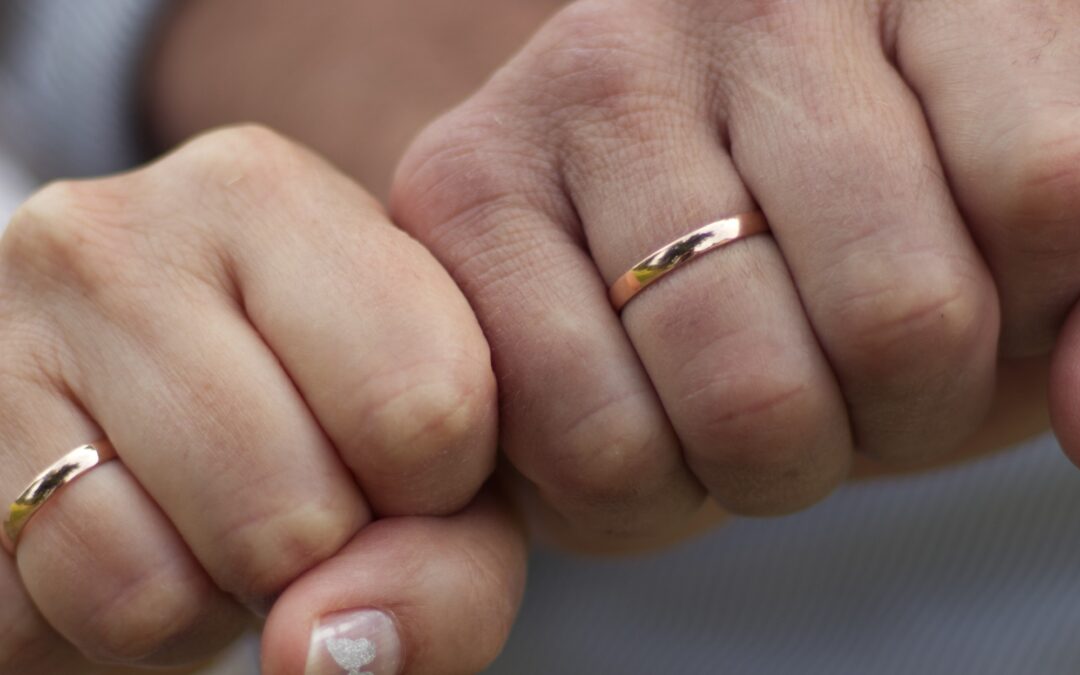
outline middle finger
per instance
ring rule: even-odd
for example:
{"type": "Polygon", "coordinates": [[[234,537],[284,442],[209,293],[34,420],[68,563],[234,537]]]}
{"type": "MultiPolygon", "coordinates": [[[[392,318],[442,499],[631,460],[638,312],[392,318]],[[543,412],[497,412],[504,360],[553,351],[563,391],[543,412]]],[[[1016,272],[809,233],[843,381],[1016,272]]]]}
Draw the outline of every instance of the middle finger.
{"type": "Polygon", "coordinates": [[[856,444],[861,452],[888,459],[914,459],[938,456],[954,448],[981,423],[992,395],[998,334],[998,308],[994,286],[954,204],[918,102],[883,55],[874,3],[785,3],[779,10],[740,21],[721,11],[714,29],[728,40],[746,46],[720,66],[721,100],[736,165],[771,222],[775,236],[797,283],[812,324],[840,382],[849,407],[856,444]]]}
{"type": "MultiPolygon", "coordinates": [[[[688,463],[721,505],[746,514],[778,513],[804,507],[824,496],[846,478],[852,447],[842,396],[806,319],[782,257],[767,234],[736,242],[672,274],[630,301],[622,312],[623,323],[654,384],[682,444],[688,463]]],[[[695,62],[693,50],[674,27],[657,30],[667,22],[657,14],[654,23],[623,21],[623,42],[605,45],[607,97],[586,102],[562,122],[565,182],[581,219],[591,252],[608,285],[651,251],[706,223],[756,208],[721,143],[713,119],[692,80],[633,74],[652,72],[629,45],[646,45],[668,63],[695,62]]],[[[573,74],[556,79],[596,77],[593,67],[569,67],[573,74]]]]}

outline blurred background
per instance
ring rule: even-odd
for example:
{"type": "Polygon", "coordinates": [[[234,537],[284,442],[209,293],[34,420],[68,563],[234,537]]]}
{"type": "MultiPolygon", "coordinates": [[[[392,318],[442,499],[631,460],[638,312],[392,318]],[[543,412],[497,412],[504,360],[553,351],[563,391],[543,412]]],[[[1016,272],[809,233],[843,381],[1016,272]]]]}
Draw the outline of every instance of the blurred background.
{"type": "Polygon", "coordinates": [[[28,175],[0,148],[0,231],[2,231],[15,208],[31,191],[33,184],[28,175]]]}

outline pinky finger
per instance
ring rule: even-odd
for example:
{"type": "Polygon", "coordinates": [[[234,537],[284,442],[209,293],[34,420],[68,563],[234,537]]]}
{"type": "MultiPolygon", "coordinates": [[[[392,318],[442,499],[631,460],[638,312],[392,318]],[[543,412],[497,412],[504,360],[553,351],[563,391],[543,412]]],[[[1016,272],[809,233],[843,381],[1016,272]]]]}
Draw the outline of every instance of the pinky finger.
{"type": "Polygon", "coordinates": [[[527,554],[523,529],[508,508],[488,491],[457,516],[442,518],[407,517],[384,519],[364,529],[339,554],[301,578],[288,589],[271,612],[263,635],[263,673],[267,675],[367,673],[374,675],[463,675],[480,672],[499,654],[518,609],[523,589],[527,554]]]}
{"type": "MultiPolygon", "coordinates": [[[[89,662],[75,647],[56,632],[41,615],[25,591],[13,561],[0,553],[0,675],[55,675],[62,673],[73,675],[136,675],[145,671],[89,662]]],[[[171,670],[172,675],[196,675],[197,669],[171,670]]]]}
{"type": "Polygon", "coordinates": [[[15,566],[10,558],[0,554],[0,675],[53,675],[57,673],[97,673],[100,667],[88,664],[75,649],[52,629],[40,615],[23,588],[15,566]]]}

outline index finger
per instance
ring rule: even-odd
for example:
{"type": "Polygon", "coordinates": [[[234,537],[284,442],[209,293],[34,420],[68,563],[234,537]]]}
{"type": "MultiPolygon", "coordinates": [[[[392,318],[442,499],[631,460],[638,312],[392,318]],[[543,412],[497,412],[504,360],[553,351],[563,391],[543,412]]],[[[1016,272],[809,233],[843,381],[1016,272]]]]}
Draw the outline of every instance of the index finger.
{"type": "Polygon", "coordinates": [[[487,343],[465,297],[433,256],[417,242],[393,226],[375,199],[319,158],[264,128],[245,127],[214,135],[217,141],[188,148],[186,162],[194,152],[208,153],[212,176],[230,188],[214,192],[222,209],[235,211],[232,226],[213,233],[226,252],[244,313],[276,355],[358,482],[368,501],[381,516],[455,513],[473,498],[494,467],[496,422],[495,385],[487,343]]]}

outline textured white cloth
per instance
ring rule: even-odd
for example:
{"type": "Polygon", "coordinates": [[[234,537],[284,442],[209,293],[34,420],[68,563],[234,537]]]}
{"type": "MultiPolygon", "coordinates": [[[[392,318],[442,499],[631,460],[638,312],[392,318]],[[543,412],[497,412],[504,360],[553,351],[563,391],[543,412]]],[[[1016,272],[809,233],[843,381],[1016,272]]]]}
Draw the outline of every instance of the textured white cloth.
{"type": "Polygon", "coordinates": [[[1,235],[11,215],[30,192],[33,182],[27,174],[4,154],[0,151],[0,233],[1,235]]]}
{"type": "Polygon", "coordinates": [[[138,87],[144,49],[165,3],[158,0],[0,0],[0,140],[27,168],[40,177],[99,175],[127,167],[142,158],[137,110],[138,87]]]}
{"type": "Polygon", "coordinates": [[[933,474],[852,484],[808,512],[774,521],[740,521],[668,552],[627,560],[575,560],[548,554],[534,556],[524,609],[506,651],[489,675],[613,674],[638,675],[796,674],[801,675],[1068,675],[1080,672],[1080,473],[1065,458],[1050,435],[1002,455],[933,474]]]}
{"type": "MultiPolygon", "coordinates": [[[[1048,436],[999,457],[925,476],[873,481],[846,487],[825,503],[803,514],[775,521],[741,521],[668,552],[626,560],[581,560],[546,553],[534,556],[524,611],[507,649],[489,675],[663,675],[768,674],[831,675],[1076,674],[1080,666],[1080,473],[1064,459],[1054,440],[1048,436]]],[[[132,133],[132,78],[158,3],[145,0],[2,0],[18,10],[17,22],[26,32],[4,45],[0,73],[0,129],[14,135],[21,152],[42,176],[93,173],[125,166],[138,156],[137,134],[132,133]]],[[[254,671],[254,645],[249,641],[218,673],[240,675],[254,671]]]]}

